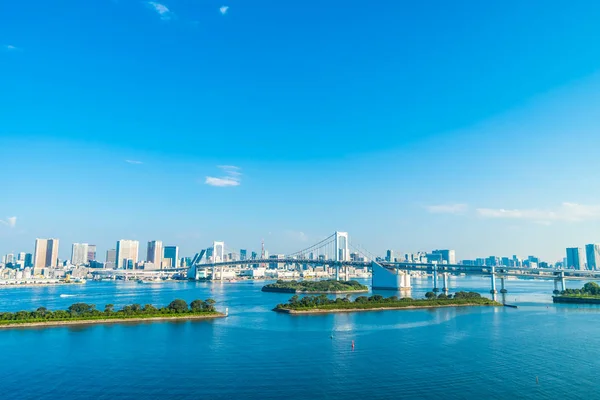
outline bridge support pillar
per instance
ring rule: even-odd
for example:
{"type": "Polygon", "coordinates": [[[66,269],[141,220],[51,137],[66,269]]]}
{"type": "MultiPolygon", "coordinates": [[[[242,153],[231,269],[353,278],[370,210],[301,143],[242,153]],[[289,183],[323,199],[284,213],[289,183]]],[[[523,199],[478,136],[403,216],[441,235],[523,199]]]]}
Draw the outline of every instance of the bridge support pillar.
{"type": "Polygon", "coordinates": [[[345,267],[345,281],[349,281],[350,280],[349,271],[349,267],[347,264],[345,267]]]}
{"type": "Polygon", "coordinates": [[[434,264],[433,269],[433,292],[436,293],[440,290],[438,288],[437,285],[437,265],[434,264]]]}
{"type": "Polygon", "coordinates": [[[560,276],[561,287],[561,291],[567,290],[566,289],[566,281],[564,271],[561,271],[560,276]]]}
{"type": "Polygon", "coordinates": [[[448,285],[448,274],[449,273],[445,272],[443,274],[443,291],[446,295],[447,294],[449,290],[448,285]]]}
{"type": "Polygon", "coordinates": [[[491,271],[491,288],[490,292],[491,294],[495,294],[497,293],[496,286],[496,279],[495,281],[496,276],[495,272],[495,268],[496,267],[492,266],[491,271]]]}
{"type": "Polygon", "coordinates": [[[507,291],[505,288],[505,278],[503,275],[501,278],[501,290],[500,292],[504,294],[508,292],[507,291]]]}
{"type": "Polygon", "coordinates": [[[339,264],[337,263],[335,263],[335,280],[338,281],[339,281],[339,264]]]}

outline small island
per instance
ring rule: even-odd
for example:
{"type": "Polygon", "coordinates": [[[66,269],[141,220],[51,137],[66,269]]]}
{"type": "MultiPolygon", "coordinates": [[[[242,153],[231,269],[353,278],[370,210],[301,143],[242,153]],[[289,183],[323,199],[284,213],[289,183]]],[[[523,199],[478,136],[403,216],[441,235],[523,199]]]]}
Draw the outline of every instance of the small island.
{"type": "Polygon", "coordinates": [[[261,291],[266,292],[294,293],[305,294],[334,294],[357,293],[368,292],[368,287],[354,280],[348,281],[327,280],[315,281],[287,281],[279,280],[275,283],[269,284],[263,287],[261,291]]]}
{"type": "Polygon", "coordinates": [[[294,314],[313,314],[347,312],[394,310],[445,307],[474,306],[502,306],[502,304],[481,296],[479,293],[471,292],[458,292],[453,295],[441,294],[437,296],[432,292],[428,292],[425,299],[399,298],[396,296],[386,298],[380,295],[374,295],[369,297],[363,296],[359,296],[353,301],[347,298],[329,299],[326,295],[300,297],[296,295],[291,298],[287,304],[278,304],[273,311],[294,314]]]}
{"type": "Polygon", "coordinates": [[[96,309],[94,304],[78,303],[73,304],[66,310],[60,310],[52,311],[44,307],[40,307],[33,311],[0,312],[0,328],[24,327],[31,326],[41,327],[48,326],[98,324],[145,321],[186,320],[225,317],[214,308],[215,301],[211,299],[203,300],[194,300],[188,305],[184,300],[176,299],[166,307],[158,308],[150,304],[143,305],[137,304],[127,305],[115,312],[113,304],[107,304],[103,311],[96,309]]]}
{"type": "Polygon", "coordinates": [[[580,289],[567,289],[561,292],[560,295],[553,296],[553,303],[591,304],[600,304],[600,285],[594,282],[588,282],[580,289]]]}

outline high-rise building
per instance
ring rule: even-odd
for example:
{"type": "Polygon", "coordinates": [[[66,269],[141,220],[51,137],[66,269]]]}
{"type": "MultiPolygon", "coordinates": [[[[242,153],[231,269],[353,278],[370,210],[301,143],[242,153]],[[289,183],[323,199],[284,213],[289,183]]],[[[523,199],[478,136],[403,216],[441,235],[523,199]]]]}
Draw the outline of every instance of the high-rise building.
{"type": "Polygon", "coordinates": [[[247,250],[243,249],[241,249],[240,252],[240,260],[243,261],[247,259],[247,250]]]}
{"type": "Polygon", "coordinates": [[[147,256],[146,261],[154,264],[154,268],[158,269],[162,268],[163,252],[163,245],[162,241],[158,241],[154,240],[148,242],[147,251],[147,256]]]}
{"type": "Polygon", "coordinates": [[[589,270],[598,270],[600,267],[600,244],[587,244],[585,247],[586,252],[587,266],[589,270]]]}
{"type": "Polygon", "coordinates": [[[33,267],[33,255],[30,253],[25,253],[24,260],[24,268],[33,267]]]}
{"type": "Polygon", "coordinates": [[[106,260],[104,266],[104,268],[110,269],[114,269],[116,265],[116,249],[108,249],[106,255],[106,260]]]}
{"type": "Polygon", "coordinates": [[[583,253],[581,248],[567,248],[566,251],[567,259],[567,263],[566,268],[572,268],[578,270],[583,269],[584,262],[582,258],[583,253]]]}
{"type": "Polygon", "coordinates": [[[88,262],[97,260],[96,259],[96,245],[90,245],[92,244],[88,245],[87,258],[87,260],[88,262]]]}
{"type": "Polygon", "coordinates": [[[4,262],[7,264],[11,264],[15,262],[16,261],[14,255],[15,254],[9,253],[4,258],[4,262]]]}
{"type": "Polygon", "coordinates": [[[117,241],[116,256],[116,265],[117,269],[133,269],[138,262],[139,246],[139,242],[135,240],[122,240],[117,241]]]}
{"type": "Polygon", "coordinates": [[[72,247],[71,264],[78,266],[78,265],[82,265],[87,264],[88,258],[87,260],[88,252],[88,243],[73,243],[72,247]]]}
{"type": "Polygon", "coordinates": [[[178,267],[177,263],[178,259],[178,250],[179,252],[178,246],[165,246],[164,249],[164,260],[169,259],[170,261],[170,267],[172,268],[176,268],[178,267]]]}
{"type": "Polygon", "coordinates": [[[39,271],[40,269],[49,267],[52,268],[56,268],[58,264],[58,254],[59,240],[54,238],[50,239],[41,239],[37,238],[35,243],[35,247],[34,268],[39,271]]]}
{"type": "Polygon", "coordinates": [[[455,250],[435,250],[431,253],[433,254],[437,254],[441,255],[441,260],[447,264],[456,264],[456,259],[455,250]]]}
{"type": "Polygon", "coordinates": [[[386,261],[391,262],[395,261],[394,260],[394,257],[393,250],[387,250],[386,261]]]}

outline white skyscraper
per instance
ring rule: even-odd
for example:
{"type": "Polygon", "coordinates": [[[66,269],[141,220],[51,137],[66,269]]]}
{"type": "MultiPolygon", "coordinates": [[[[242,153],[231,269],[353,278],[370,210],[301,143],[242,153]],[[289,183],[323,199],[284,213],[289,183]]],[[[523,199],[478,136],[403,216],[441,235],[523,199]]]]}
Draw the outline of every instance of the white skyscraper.
{"type": "Polygon", "coordinates": [[[600,266],[600,244],[588,244],[585,246],[587,262],[587,266],[589,270],[598,270],[600,266]]]}
{"type": "Polygon", "coordinates": [[[162,267],[163,253],[163,245],[162,241],[158,241],[149,241],[147,248],[147,256],[146,261],[154,264],[155,268],[159,269],[162,267]]]}
{"type": "Polygon", "coordinates": [[[87,264],[88,248],[88,243],[73,243],[72,247],[71,264],[78,266],[79,265],[83,265],[87,264]]]}
{"type": "Polygon", "coordinates": [[[116,253],[117,263],[117,268],[120,269],[135,268],[138,261],[139,242],[134,240],[119,240],[117,243],[116,253]]]}

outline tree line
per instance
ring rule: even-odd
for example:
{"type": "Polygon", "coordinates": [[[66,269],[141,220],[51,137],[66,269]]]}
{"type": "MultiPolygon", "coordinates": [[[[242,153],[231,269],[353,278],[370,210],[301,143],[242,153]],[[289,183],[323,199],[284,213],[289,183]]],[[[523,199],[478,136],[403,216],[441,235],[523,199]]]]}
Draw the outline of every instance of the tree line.
{"type": "Polygon", "coordinates": [[[497,303],[474,292],[457,292],[453,296],[449,295],[437,296],[433,292],[429,292],[435,296],[422,299],[415,299],[408,297],[400,298],[397,296],[385,297],[381,295],[363,296],[359,296],[352,300],[349,295],[345,297],[331,298],[324,294],[316,296],[306,296],[302,297],[295,295],[289,299],[288,303],[278,304],[275,309],[299,310],[320,309],[383,308],[392,307],[424,306],[477,304],[486,305],[497,305],[497,303]]]}
{"type": "Polygon", "coordinates": [[[195,314],[212,313],[216,312],[214,299],[200,300],[201,299],[193,300],[188,306],[187,302],[181,299],[177,299],[172,301],[168,306],[159,308],[149,304],[142,306],[138,304],[125,305],[121,309],[115,310],[114,304],[106,304],[103,310],[98,310],[94,304],[80,303],[74,303],[65,310],[50,310],[45,307],[40,307],[33,311],[0,312],[0,322],[12,322],[19,321],[24,322],[68,320],[83,319],[120,318],[147,317],[156,317],[181,314],[195,314]]]}

